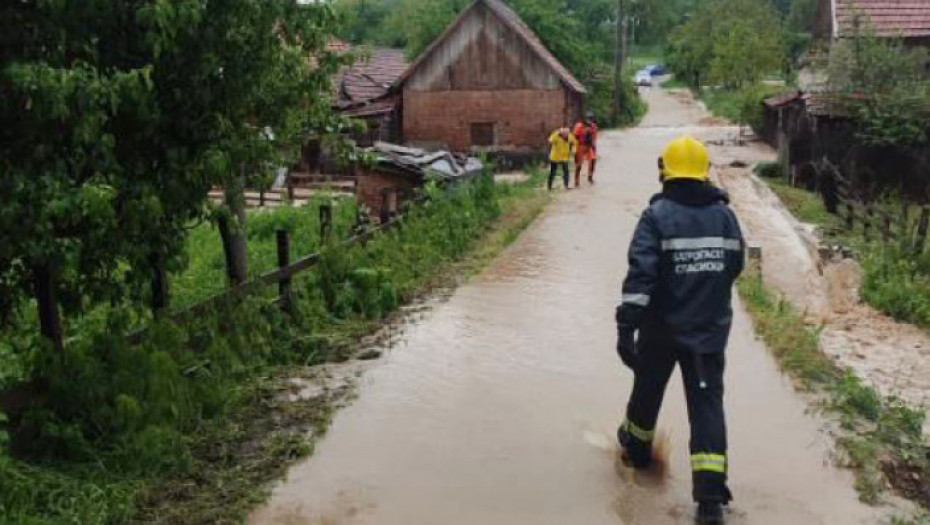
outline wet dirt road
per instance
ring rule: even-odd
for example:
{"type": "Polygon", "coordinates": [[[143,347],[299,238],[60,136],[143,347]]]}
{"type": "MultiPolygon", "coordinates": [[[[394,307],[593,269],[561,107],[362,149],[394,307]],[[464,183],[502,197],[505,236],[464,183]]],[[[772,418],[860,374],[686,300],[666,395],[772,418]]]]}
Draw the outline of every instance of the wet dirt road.
{"type": "MultiPolygon", "coordinates": [[[[708,126],[705,114],[661,92],[648,94],[652,110],[642,126],[632,131],[603,134],[600,146],[601,161],[598,185],[560,195],[543,216],[489,268],[407,330],[403,341],[363,375],[355,403],[337,414],[329,435],[319,443],[314,457],[294,468],[275,490],[270,502],[251,517],[250,524],[505,525],[655,525],[692,523],[687,445],[687,423],[680,381],[674,378],[658,428],[670,436],[672,451],[668,477],[662,481],[616,469],[614,435],[632,379],[614,355],[613,311],[626,265],[625,251],[640,209],[657,188],[655,160],[665,142],[684,129],[705,138],[733,132],[708,126]]],[[[879,524],[879,512],[857,502],[851,474],[829,467],[829,438],[822,434],[754,334],[746,316],[739,308],[729,353],[727,405],[730,430],[732,488],[736,499],[729,524],[879,524]]]]}

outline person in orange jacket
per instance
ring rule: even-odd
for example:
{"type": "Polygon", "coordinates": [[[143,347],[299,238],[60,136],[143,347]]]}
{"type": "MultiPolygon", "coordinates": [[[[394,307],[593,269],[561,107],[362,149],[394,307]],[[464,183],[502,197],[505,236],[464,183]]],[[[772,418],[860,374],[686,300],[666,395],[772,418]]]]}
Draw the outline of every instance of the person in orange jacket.
{"type": "Polygon", "coordinates": [[[588,182],[593,184],[597,160],[597,127],[593,115],[589,114],[581,118],[574,128],[573,133],[578,144],[575,157],[575,187],[580,186],[580,181],[581,173],[585,163],[588,163],[588,182]]]}

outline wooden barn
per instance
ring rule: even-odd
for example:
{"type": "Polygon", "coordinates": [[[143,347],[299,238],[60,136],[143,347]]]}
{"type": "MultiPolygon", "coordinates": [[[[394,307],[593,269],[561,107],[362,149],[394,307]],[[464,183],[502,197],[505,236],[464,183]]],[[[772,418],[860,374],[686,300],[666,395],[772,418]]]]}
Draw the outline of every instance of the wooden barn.
{"type": "Polygon", "coordinates": [[[548,136],[554,129],[571,124],[584,110],[586,89],[550,52],[513,10],[499,0],[475,0],[441,36],[416,60],[395,85],[401,97],[401,130],[403,143],[431,148],[445,148],[458,152],[475,151],[517,153],[540,152],[546,149],[548,136]]]}

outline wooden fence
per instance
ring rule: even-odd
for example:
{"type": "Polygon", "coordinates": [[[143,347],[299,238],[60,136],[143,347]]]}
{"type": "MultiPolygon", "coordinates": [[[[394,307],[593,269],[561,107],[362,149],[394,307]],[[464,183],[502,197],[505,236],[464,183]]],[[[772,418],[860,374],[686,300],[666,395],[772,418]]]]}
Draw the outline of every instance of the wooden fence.
{"type": "Polygon", "coordinates": [[[836,211],[843,220],[845,231],[854,232],[859,225],[865,241],[870,241],[877,236],[881,241],[886,243],[894,241],[904,243],[916,255],[924,252],[930,226],[930,206],[918,206],[919,212],[916,216],[916,223],[912,223],[911,206],[902,198],[898,214],[889,212],[887,207],[877,206],[875,197],[862,191],[834,164],[827,160],[822,160],[815,166],[819,174],[818,179],[835,181],[836,211]]]}
{"type": "MultiPolygon", "coordinates": [[[[233,253],[224,245],[228,290],[176,312],[169,312],[168,278],[163,262],[154,257],[150,262],[153,269],[151,287],[152,294],[150,307],[155,318],[168,318],[176,323],[207,313],[220,303],[232,297],[242,297],[257,293],[268,286],[278,285],[279,294],[275,301],[287,310],[291,310],[291,280],[297,274],[312,268],[321,260],[322,252],[311,254],[292,262],[290,258],[290,239],[288,230],[278,229],[276,233],[276,245],[278,268],[247,281],[236,276],[233,253]]],[[[331,201],[319,205],[319,234],[324,250],[344,248],[368,240],[371,236],[394,227],[403,220],[405,212],[425,202],[425,195],[412,196],[401,206],[393,190],[388,189],[383,192],[381,209],[378,214],[379,224],[373,225],[371,219],[364,210],[358,209],[350,238],[332,244],[331,240],[333,227],[333,210],[331,201]]],[[[63,333],[57,301],[52,286],[47,290],[37,285],[37,300],[43,336],[50,340],[57,350],[64,351],[63,333]]],[[[142,329],[127,335],[131,343],[138,343],[148,329],[142,329]]],[[[221,230],[230,228],[222,219],[219,225],[221,230]]],[[[51,279],[37,279],[38,283],[51,283],[51,279]]]]}
{"type": "MultiPolygon", "coordinates": [[[[397,200],[386,191],[379,211],[380,223],[374,226],[364,212],[359,211],[350,237],[334,243],[331,239],[333,232],[333,211],[331,203],[323,203],[319,206],[321,251],[303,257],[295,261],[290,261],[290,244],[289,231],[282,229],[276,229],[277,269],[265,273],[250,281],[238,283],[230,280],[228,290],[176,312],[168,312],[167,277],[163,271],[155,271],[152,284],[153,294],[151,307],[155,318],[166,318],[178,324],[207,314],[221,304],[234,298],[242,298],[259,293],[269,286],[277,285],[277,294],[272,301],[288,312],[293,312],[292,281],[295,275],[315,267],[321,260],[325,251],[344,248],[366,242],[374,236],[398,226],[415,206],[423,205],[426,201],[426,194],[421,194],[409,200],[405,206],[397,206],[397,200]]],[[[18,384],[0,392],[0,410],[9,415],[21,414],[44,388],[41,381],[33,380],[18,384]]],[[[65,350],[58,310],[53,294],[49,290],[51,308],[40,309],[40,314],[52,316],[52,321],[47,325],[56,328],[50,332],[43,331],[42,335],[50,339],[57,350],[65,350]]],[[[126,335],[127,339],[131,344],[138,344],[149,331],[146,327],[126,335]]],[[[227,251],[226,256],[227,273],[230,273],[232,262],[227,251]]]]}

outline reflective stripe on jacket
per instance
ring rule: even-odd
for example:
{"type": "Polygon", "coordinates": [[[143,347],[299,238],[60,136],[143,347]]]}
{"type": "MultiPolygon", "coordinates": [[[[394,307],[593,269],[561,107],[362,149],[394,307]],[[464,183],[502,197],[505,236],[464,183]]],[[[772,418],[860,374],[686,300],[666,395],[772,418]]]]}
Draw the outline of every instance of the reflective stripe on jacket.
{"type": "Polygon", "coordinates": [[[743,270],[745,245],[737,218],[728,205],[729,199],[724,191],[697,181],[673,181],[666,184],[662,193],[653,197],[651,204],[642,215],[633,237],[629,252],[629,267],[617,312],[618,323],[642,329],[662,330],[692,351],[700,353],[712,353],[724,350],[732,320],[731,294],[734,281],[743,270]]]}

